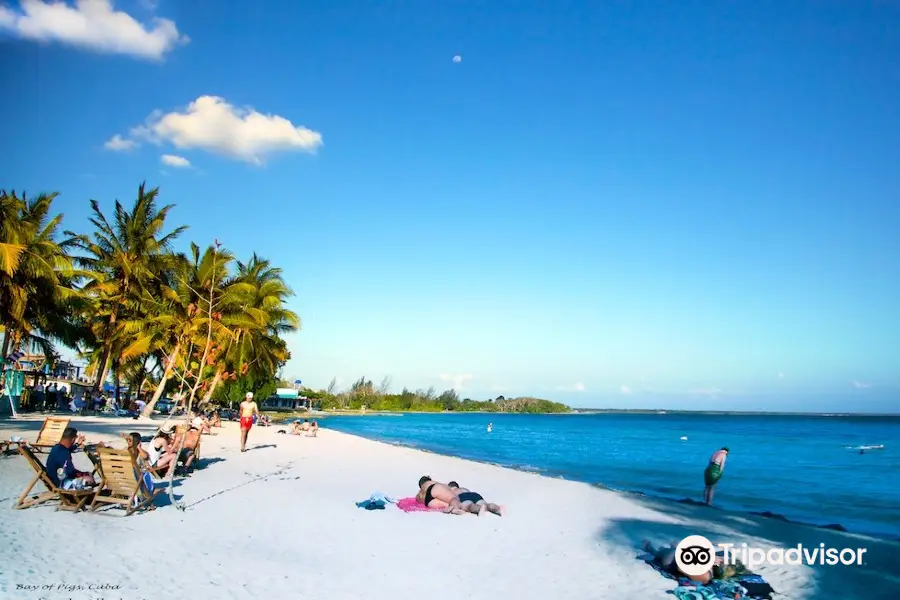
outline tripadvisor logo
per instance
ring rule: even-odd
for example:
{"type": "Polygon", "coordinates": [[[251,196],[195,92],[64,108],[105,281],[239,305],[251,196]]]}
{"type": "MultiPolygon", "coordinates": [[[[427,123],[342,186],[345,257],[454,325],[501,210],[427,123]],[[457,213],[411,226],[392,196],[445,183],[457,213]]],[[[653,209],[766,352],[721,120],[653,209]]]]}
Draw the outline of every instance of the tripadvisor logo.
{"type": "MultiPolygon", "coordinates": [[[[827,547],[823,544],[807,548],[801,544],[788,548],[763,548],[750,546],[746,544],[721,543],[717,545],[721,556],[720,562],[725,565],[735,565],[739,562],[750,568],[766,564],[773,565],[862,565],[867,548],[837,548],[827,547]]],[[[697,577],[708,573],[717,562],[716,546],[702,535],[691,535],[680,541],[675,550],[675,563],[685,575],[697,577]]]]}
{"type": "Polygon", "coordinates": [[[715,563],[716,555],[715,548],[711,542],[703,536],[697,535],[691,535],[680,541],[675,549],[675,562],[680,571],[689,576],[697,577],[709,572],[715,563]]]}

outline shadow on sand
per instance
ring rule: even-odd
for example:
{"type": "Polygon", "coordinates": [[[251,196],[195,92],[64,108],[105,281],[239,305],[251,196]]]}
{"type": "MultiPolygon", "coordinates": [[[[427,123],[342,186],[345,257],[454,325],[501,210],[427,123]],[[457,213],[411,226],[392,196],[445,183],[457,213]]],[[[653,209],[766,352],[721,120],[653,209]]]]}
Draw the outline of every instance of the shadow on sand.
{"type": "Polygon", "coordinates": [[[0,426],[15,428],[33,434],[24,436],[28,440],[33,441],[42,427],[44,418],[52,416],[71,418],[70,425],[86,435],[89,443],[91,435],[107,435],[114,436],[132,431],[137,432],[144,438],[153,434],[162,422],[162,419],[149,421],[143,420],[136,420],[119,417],[108,417],[108,421],[101,416],[96,418],[102,419],[106,422],[88,421],[80,421],[80,415],[74,415],[70,413],[24,413],[29,419],[0,419],[0,426]]]}
{"type": "Polygon", "coordinates": [[[245,450],[248,452],[255,450],[257,450],[269,448],[277,448],[277,444],[260,444],[262,445],[257,445],[250,447],[249,447],[245,450]]]}
{"type": "MultiPolygon", "coordinates": [[[[675,544],[688,535],[703,535],[715,544],[725,543],[754,545],[752,539],[759,539],[776,548],[795,548],[799,545],[812,550],[824,543],[825,548],[867,548],[862,565],[811,565],[813,576],[803,589],[807,598],[816,598],[821,590],[828,590],[828,597],[843,598],[867,597],[873,600],[900,597],[900,569],[897,558],[900,554],[900,544],[892,541],[841,533],[808,525],[789,523],[710,508],[636,495],[633,500],[645,507],[682,521],[673,523],[634,518],[613,519],[597,533],[600,539],[634,549],[635,558],[641,553],[642,540],[649,540],[655,544],[675,544]]],[[[788,565],[777,569],[789,570],[802,567],[788,565]]],[[[769,581],[777,590],[777,582],[769,581]]]]}

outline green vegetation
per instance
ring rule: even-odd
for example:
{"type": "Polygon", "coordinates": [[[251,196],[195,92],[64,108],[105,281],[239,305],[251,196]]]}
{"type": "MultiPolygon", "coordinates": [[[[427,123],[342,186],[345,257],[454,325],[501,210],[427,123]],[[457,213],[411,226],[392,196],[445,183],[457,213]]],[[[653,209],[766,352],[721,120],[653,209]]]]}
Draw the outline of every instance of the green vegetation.
{"type": "Polygon", "coordinates": [[[310,398],[324,410],[360,410],[394,412],[479,412],[544,414],[549,413],[567,413],[571,410],[568,406],[548,400],[528,397],[508,398],[500,396],[493,400],[479,401],[466,398],[460,399],[456,391],[448,390],[438,395],[434,389],[412,391],[405,389],[399,394],[389,394],[390,378],[386,378],[376,389],[371,380],[362,377],[353,384],[349,390],[337,393],[334,380],[327,390],[304,390],[304,395],[310,398]]]}
{"type": "Polygon", "coordinates": [[[191,242],[188,253],[177,253],[172,246],[188,228],[184,226],[168,227],[172,205],[157,205],[158,190],[140,186],[130,210],[117,201],[110,219],[97,201],[91,200],[91,232],[58,234],[64,215],[51,216],[55,193],[30,199],[0,190],[0,327],[3,357],[16,350],[43,353],[51,365],[58,360],[54,342],[73,348],[88,362],[87,372],[95,391],[112,375],[118,400],[120,382],[138,393],[156,390],[143,414],[149,414],[161,396],[180,392],[187,405],[217,399],[225,403],[252,389],[258,396],[275,390],[274,374],[290,359],[282,334],[299,329],[299,317],[284,306],[292,293],[283,280],[280,270],[256,255],[242,263],[217,242],[203,248],[191,242]]]}

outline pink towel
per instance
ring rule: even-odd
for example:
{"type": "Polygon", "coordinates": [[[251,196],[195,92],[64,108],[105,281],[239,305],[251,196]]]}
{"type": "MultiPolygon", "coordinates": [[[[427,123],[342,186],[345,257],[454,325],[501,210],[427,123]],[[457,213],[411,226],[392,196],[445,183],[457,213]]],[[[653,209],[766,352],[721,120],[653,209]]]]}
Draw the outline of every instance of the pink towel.
{"type": "Polygon", "coordinates": [[[440,511],[441,509],[430,508],[421,503],[414,497],[399,499],[397,503],[398,508],[408,513],[415,512],[425,512],[440,511]]]}

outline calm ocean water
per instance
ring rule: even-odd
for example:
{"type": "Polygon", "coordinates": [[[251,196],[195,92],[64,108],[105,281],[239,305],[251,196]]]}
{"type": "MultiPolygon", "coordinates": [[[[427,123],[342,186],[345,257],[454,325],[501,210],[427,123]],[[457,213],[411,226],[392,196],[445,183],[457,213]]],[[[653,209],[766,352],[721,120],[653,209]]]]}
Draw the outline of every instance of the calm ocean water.
{"type": "Polygon", "coordinates": [[[419,414],[398,416],[330,417],[321,422],[323,426],[365,437],[556,476],[664,497],[702,499],[703,483],[702,472],[712,452],[725,444],[731,450],[724,477],[717,487],[715,503],[720,507],[748,511],[773,511],[794,520],[818,524],[839,523],[853,531],[900,537],[900,417],[847,417],[650,414],[539,415],[419,414]],[[847,447],[884,444],[884,449],[861,454],[847,447]],[[493,433],[486,433],[487,423],[493,422],[493,433]]]}

